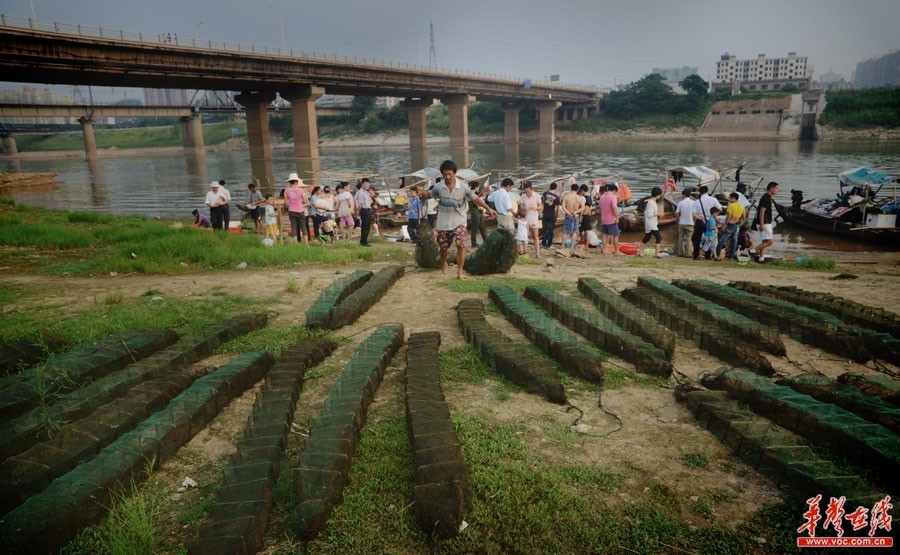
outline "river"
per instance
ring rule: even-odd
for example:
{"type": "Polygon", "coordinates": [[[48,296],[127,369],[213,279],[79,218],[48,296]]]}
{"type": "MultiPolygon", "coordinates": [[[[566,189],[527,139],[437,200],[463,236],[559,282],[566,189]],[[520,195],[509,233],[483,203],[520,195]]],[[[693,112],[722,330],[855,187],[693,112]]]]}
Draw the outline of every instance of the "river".
{"type": "MultiPolygon", "coordinates": [[[[493,170],[492,180],[510,174],[520,177],[536,171],[553,176],[590,168],[599,176],[622,175],[637,197],[660,183],[659,170],[680,165],[704,165],[723,170],[745,162],[747,169],[781,184],[778,200],[788,205],[791,189],[803,190],[806,198],[836,194],[838,187],[836,173],[861,165],[896,174],[900,169],[900,143],[875,141],[783,142],[612,140],[607,141],[565,142],[550,146],[525,143],[514,149],[500,145],[474,144],[469,151],[470,161],[483,170],[493,170]]],[[[104,157],[91,164],[81,158],[3,159],[0,172],[57,172],[60,186],[50,191],[16,190],[2,194],[18,203],[54,208],[189,219],[192,208],[202,208],[210,179],[226,179],[236,203],[244,200],[250,173],[249,152],[208,152],[204,169],[179,154],[157,154],[104,157]]],[[[326,172],[366,172],[397,176],[412,170],[409,149],[396,147],[345,147],[321,149],[321,169],[326,172]]],[[[776,245],[786,256],[835,251],[885,250],[883,246],[873,247],[781,224],[776,227],[776,245]]],[[[277,180],[296,170],[292,149],[275,149],[273,165],[277,180]]],[[[428,152],[428,164],[436,166],[451,155],[448,146],[431,146],[428,152]]]]}

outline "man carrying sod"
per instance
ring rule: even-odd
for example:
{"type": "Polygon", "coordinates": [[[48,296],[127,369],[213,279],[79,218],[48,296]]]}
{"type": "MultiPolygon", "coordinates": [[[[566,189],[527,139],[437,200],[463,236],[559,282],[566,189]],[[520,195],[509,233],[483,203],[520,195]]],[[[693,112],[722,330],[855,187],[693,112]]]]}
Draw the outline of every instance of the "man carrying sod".
{"type": "Polygon", "coordinates": [[[467,279],[463,273],[465,260],[467,236],[467,222],[468,202],[472,202],[485,209],[488,214],[496,217],[497,213],[464,182],[456,177],[457,166],[452,160],[445,160],[439,168],[443,179],[423,194],[423,198],[437,200],[439,207],[436,228],[436,239],[440,252],[443,273],[448,272],[447,253],[451,246],[455,241],[457,250],[457,257],[458,279],[462,280],[467,279]]]}

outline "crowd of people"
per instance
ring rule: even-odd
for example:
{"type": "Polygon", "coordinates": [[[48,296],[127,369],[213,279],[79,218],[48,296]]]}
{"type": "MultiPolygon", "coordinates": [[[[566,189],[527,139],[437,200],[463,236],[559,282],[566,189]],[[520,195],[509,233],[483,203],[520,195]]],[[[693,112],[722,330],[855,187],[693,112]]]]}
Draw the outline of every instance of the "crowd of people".
{"type": "MultiPolygon", "coordinates": [[[[494,189],[474,181],[467,183],[456,176],[457,166],[448,159],[440,167],[441,176],[426,186],[413,185],[401,189],[408,222],[406,229],[409,240],[416,245],[420,241],[420,222],[428,220],[443,256],[454,244],[462,260],[467,243],[477,248],[479,234],[486,241],[485,215],[496,218],[497,227],[514,233],[520,255],[527,255],[529,244],[533,245],[534,257],[542,258],[542,249],[553,249],[556,223],[562,218],[562,247],[558,252],[564,255],[583,256],[587,248],[598,247],[601,254],[621,255],[619,219],[623,192],[630,198],[630,191],[599,179],[591,185],[574,183],[574,179],[550,183],[548,190],[538,194],[530,182],[522,182],[520,193],[513,193],[514,181],[507,177],[494,189]]],[[[361,178],[354,186],[343,180],[332,190],[329,185],[307,187],[296,173],[291,173],[278,199],[263,195],[255,184],[248,184],[248,202],[242,208],[249,212],[254,224],[254,231],[274,240],[278,233],[279,216],[287,215],[292,241],[307,243],[311,238],[328,243],[358,237],[360,246],[370,247],[369,236],[379,235],[378,192],[368,178],[361,178]]],[[[766,262],[766,250],[772,245],[772,198],[778,191],[778,183],[770,182],[758,204],[756,217],[749,219],[750,201],[740,192],[730,192],[726,207],[710,194],[707,186],[684,189],[675,211],[678,223],[673,255],[695,259],[734,260],[751,250],[750,228],[759,232],[760,241],[755,250],[758,262],[766,262]]],[[[231,195],[223,180],[212,182],[206,200],[210,217],[194,209],[195,226],[225,231],[229,227],[231,195]]],[[[643,206],[644,235],[636,254],[662,256],[662,238],[659,228],[659,203],[664,191],[655,186],[643,206]]]]}
{"type": "MultiPolygon", "coordinates": [[[[256,184],[251,183],[247,185],[249,195],[246,203],[238,207],[249,213],[256,234],[265,234],[267,238],[275,240],[279,232],[279,217],[286,218],[289,226],[289,239],[295,242],[307,243],[311,240],[317,240],[327,243],[359,237],[360,246],[370,247],[369,236],[373,230],[376,237],[380,234],[376,205],[378,192],[368,178],[359,179],[354,189],[348,181],[340,182],[333,191],[329,185],[307,187],[297,173],[291,173],[287,179],[287,186],[282,189],[277,198],[271,195],[263,195],[256,184]]],[[[225,186],[226,182],[222,180],[210,182],[210,190],[206,196],[206,204],[209,210],[209,218],[196,209],[192,212],[195,227],[223,231],[230,227],[230,214],[231,194],[225,186]]]]}

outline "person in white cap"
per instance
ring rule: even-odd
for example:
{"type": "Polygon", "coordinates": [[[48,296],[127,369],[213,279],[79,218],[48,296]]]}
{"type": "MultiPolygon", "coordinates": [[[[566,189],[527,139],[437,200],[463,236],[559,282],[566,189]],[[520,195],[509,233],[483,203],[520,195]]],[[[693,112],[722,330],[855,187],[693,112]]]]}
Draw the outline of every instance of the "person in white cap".
{"type": "Polygon", "coordinates": [[[306,194],[303,188],[304,184],[296,173],[291,173],[287,180],[290,186],[284,191],[285,201],[288,207],[288,211],[292,232],[295,238],[295,242],[299,242],[301,238],[305,244],[308,240],[308,233],[303,232],[306,222],[304,212],[307,202],[306,194]]]}
{"type": "Polygon", "coordinates": [[[214,181],[210,183],[210,190],[206,196],[206,204],[209,208],[210,212],[210,218],[213,230],[224,230],[223,223],[224,223],[222,211],[222,206],[224,199],[220,191],[220,186],[218,182],[214,181]]]}

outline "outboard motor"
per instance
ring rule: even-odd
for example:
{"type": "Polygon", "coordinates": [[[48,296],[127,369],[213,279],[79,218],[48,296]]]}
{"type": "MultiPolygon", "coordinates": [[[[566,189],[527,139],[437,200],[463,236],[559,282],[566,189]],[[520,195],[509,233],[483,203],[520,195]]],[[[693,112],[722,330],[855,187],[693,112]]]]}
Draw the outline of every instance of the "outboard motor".
{"type": "Polygon", "coordinates": [[[800,190],[795,190],[791,189],[791,195],[792,209],[799,210],[803,202],[803,192],[800,190]]]}

